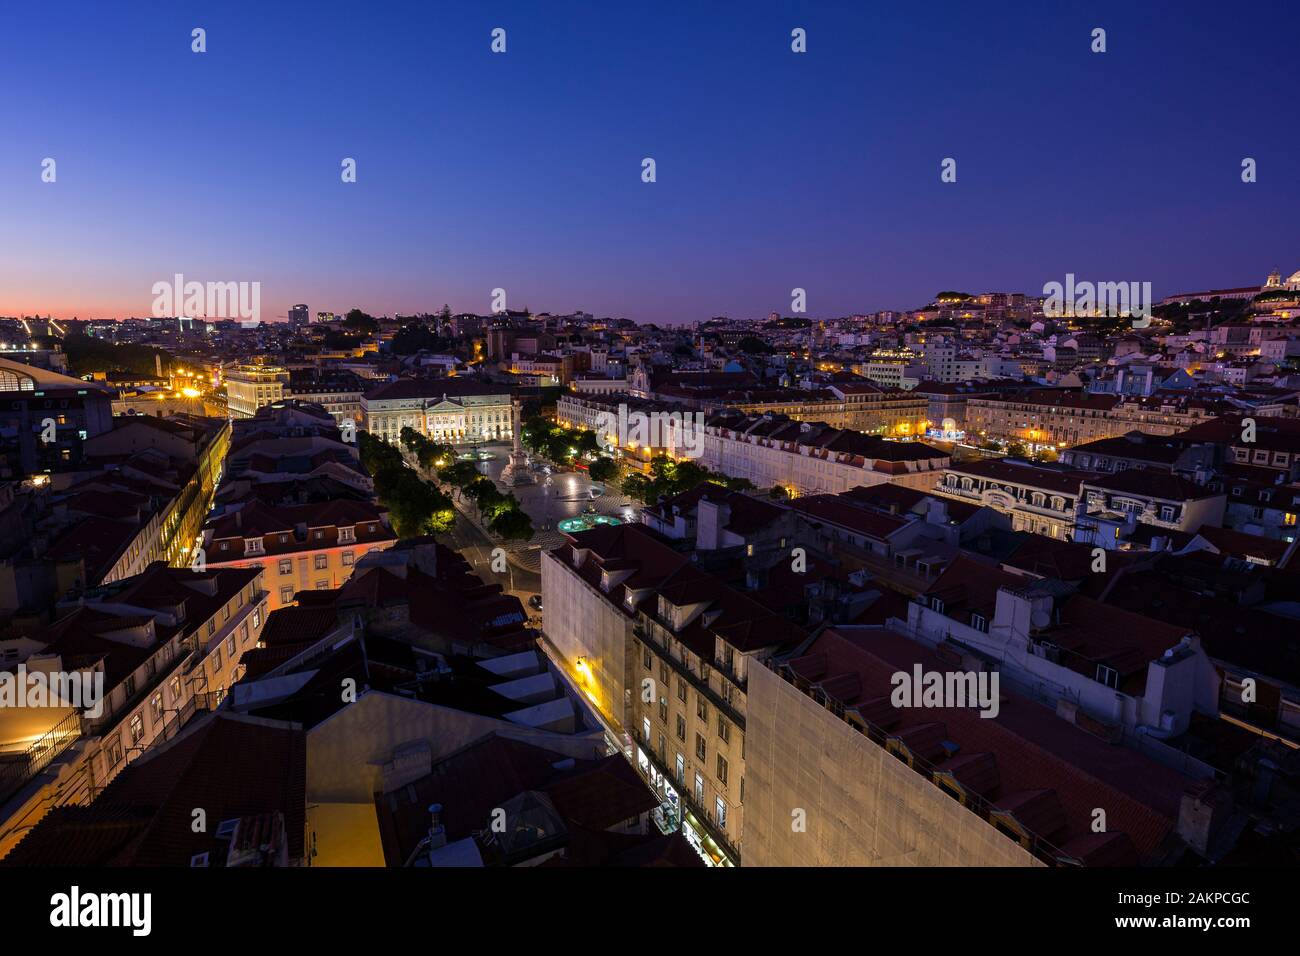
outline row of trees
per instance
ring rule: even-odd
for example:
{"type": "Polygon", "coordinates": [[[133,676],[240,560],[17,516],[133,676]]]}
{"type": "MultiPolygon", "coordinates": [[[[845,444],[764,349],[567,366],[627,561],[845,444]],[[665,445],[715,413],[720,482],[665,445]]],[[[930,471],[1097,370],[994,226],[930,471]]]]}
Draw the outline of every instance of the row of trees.
{"type": "Polygon", "coordinates": [[[403,428],[399,434],[399,441],[417,460],[422,468],[433,470],[439,480],[474,502],[481,516],[492,531],[507,540],[526,540],[532,538],[533,530],[531,520],[513,494],[503,494],[492,480],[480,474],[472,461],[458,460],[451,446],[435,442],[408,426],[403,428]]]}
{"type": "Polygon", "coordinates": [[[388,510],[395,531],[402,538],[449,532],[454,525],[454,510],[451,498],[433,483],[422,480],[414,469],[410,468],[399,450],[366,432],[358,432],[361,463],[374,479],[377,496],[388,510]]]}
{"type": "Polygon", "coordinates": [[[714,472],[693,461],[675,461],[664,454],[653,458],[650,463],[649,475],[632,474],[623,478],[622,489],[625,494],[647,504],[656,502],[663,495],[671,496],[690,489],[702,482],[709,481],[733,491],[753,490],[754,486],[748,479],[730,477],[718,472],[714,472]]]}
{"type": "Polygon", "coordinates": [[[608,481],[616,476],[618,469],[612,458],[602,453],[598,437],[594,431],[584,429],[570,430],[562,428],[539,415],[533,415],[522,421],[522,443],[533,453],[561,465],[568,465],[579,459],[587,460],[590,478],[597,481],[608,481]]]}

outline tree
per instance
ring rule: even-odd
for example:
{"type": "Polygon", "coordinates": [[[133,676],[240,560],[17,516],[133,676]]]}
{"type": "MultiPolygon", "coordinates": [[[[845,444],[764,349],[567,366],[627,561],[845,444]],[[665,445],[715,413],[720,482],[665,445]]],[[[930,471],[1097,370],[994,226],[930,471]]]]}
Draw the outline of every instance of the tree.
{"type": "Polygon", "coordinates": [[[478,471],[474,463],[470,461],[459,461],[452,459],[448,459],[448,464],[438,469],[437,474],[439,479],[463,491],[477,480],[483,477],[478,471]]]}
{"type": "Polygon", "coordinates": [[[489,529],[505,540],[527,540],[532,537],[533,531],[531,520],[527,514],[517,509],[504,510],[494,518],[489,525],[489,529]]]}
{"type": "Polygon", "coordinates": [[[632,474],[625,477],[622,483],[622,491],[628,496],[644,503],[653,503],[651,484],[650,480],[643,474],[632,474]]]}
{"type": "Polygon", "coordinates": [[[495,502],[503,497],[492,480],[483,476],[479,476],[462,489],[466,496],[474,500],[481,514],[495,502]]]}
{"type": "Polygon", "coordinates": [[[601,456],[591,463],[589,467],[589,475],[593,481],[607,481],[613,478],[617,473],[617,466],[613,460],[606,456],[601,456]]]}
{"type": "Polygon", "coordinates": [[[379,327],[377,320],[359,309],[353,308],[346,315],[343,323],[344,328],[352,332],[371,335],[377,332],[379,327]]]}

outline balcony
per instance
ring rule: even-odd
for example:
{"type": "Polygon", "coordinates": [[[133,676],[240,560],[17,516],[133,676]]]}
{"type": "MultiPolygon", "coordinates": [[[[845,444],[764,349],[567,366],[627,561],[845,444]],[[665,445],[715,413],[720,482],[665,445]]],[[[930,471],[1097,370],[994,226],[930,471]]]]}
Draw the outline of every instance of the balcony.
{"type": "MultiPolygon", "coordinates": [[[[647,629],[642,624],[636,624],[633,629],[634,636],[648,649],[652,651],[660,660],[667,663],[671,671],[684,679],[730,719],[742,732],[745,728],[745,716],[736,709],[735,704],[715,691],[702,679],[648,635],[647,629]]],[[[735,682],[734,677],[728,676],[728,671],[715,662],[709,662],[710,669],[735,686],[743,693],[745,689],[744,683],[735,682]]]]}
{"type": "Polygon", "coordinates": [[[14,755],[0,757],[0,804],[52,763],[56,758],[82,736],[81,713],[74,710],[48,730],[25,750],[14,755]]]}

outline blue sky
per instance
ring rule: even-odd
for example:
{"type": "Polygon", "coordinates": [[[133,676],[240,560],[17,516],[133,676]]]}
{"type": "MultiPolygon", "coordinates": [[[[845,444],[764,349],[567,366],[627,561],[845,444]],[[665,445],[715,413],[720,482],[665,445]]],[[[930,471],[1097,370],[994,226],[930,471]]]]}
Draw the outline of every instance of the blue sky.
{"type": "Polygon", "coordinates": [[[13,4],[0,37],[0,211],[0,314],[41,312],[85,318],[149,314],[152,284],[180,272],[189,280],[262,282],[263,317],[282,315],[290,304],[391,313],[439,308],[487,312],[492,288],[505,287],[510,308],[589,311],[663,323],[789,310],[792,287],[807,288],[810,316],[919,306],[939,289],[1036,291],[1070,271],[1085,279],[1152,281],[1157,296],[1190,287],[1258,283],[1269,268],[1300,269],[1296,226],[1300,148],[1295,117],[1297,12],[1284,3],[852,4],[169,2],[13,4]],[[807,29],[808,53],[791,53],[790,30],[807,29]],[[191,53],[190,30],[207,29],[207,53],[191,53]],[[340,182],[342,158],[357,159],[358,182],[340,182]],[[1241,183],[1240,162],[1255,157],[1259,182],[1241,183]],[[507,53],[490,52],[492,28],[507,29],[507,53]],[[1092,28],[1107,29],[1107,53],[1090,52],[1092,28]],[[40,182],[42,158],[57,160],[57,183],[40,182]],[[944,157],[957,159],[957,183],[939,181],[944,157]],[[656,159],[657,183],[641,183],[642,158],[656,159]]]}

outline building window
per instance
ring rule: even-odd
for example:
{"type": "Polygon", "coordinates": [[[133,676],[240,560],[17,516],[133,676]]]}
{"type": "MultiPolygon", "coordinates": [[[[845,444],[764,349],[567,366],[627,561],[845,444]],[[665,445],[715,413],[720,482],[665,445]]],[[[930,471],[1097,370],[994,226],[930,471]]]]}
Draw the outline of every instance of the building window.
{"type": "Polygon", "coordinates": [[[668,716],[668,703],[666,697],[660,697],[658,704],[659,714],[660,721],[666,724],[668,716]]]}
{"type": "Polygon", "coordinates": [[[124,682],[124,693],[127,700],[134,696],[136,687],[134,674],[127,676],[124,682]]]}
{"type": "Polygon", "coordinates": [[[157,722],[161,720],[163,712],[163,702],[161,693],[155,693],[151,699],[150,703],[153,720],[157,722]]]}
{"type": "Polygon", "coordinates": [[[316,590],[325,590],[329,589],[329,580],[318,580],[315,584],[316,590]]]}
{"type": "Polygon", "coordinates": [[[117,766],[123,760],[123,749],[121,739],[119,735],[115,734],[107,741],[106,755],[107,763],[109,770],[117,766]]]}
{"type": "Polygon", "coordinates": [[[707,754],[705,737],[697,732],[695,750],[697,758],[702,761],[706,759],[707,754]]]}
{"type": "Polygon", "coordinates": [[[715,809],[716,823],[720,828],[725,829],[726,825],[726,805],[722,798],[718,797],[715,802],[715,809]]]}
{"type": "Polygon", "coordinates": [[[651,738],[651,726],[649,718],[643,718],[643,727],[642,725],[643,735],[642,739],[648,743],[651,738]]]}
{"type": "Polygon", "coordinates": [[[705,797],[704,784],[704,779],[700,773],[696,771],[694,779],[694,794],[697,805],[703,806],[705,797]]]}
{"type": "Polygon", "coordinates": [[[725,787],[727,783],[728,764],[726,760],[720,753],[715,760],[717,760],[716,775],[721,785],[725,787]]]}
{"type": "Polygon", "coordinates": [[[1117,689],[1118,688],[1119,676],[1117,671],[1104,665],[1097,665],[1096,674],[1096,680],[1106,686],[1117,689]]]}
{"type": "Polygon", "coordinates": [[[702,694],[698,694],[697,697],[697,717],[702,721],[707,722],[708,718],[708,706],[702,694]]]}
{"type": "Polygon", "coordinates": [[[292,573],[292,559],[282,559],[278,561],[278,572],[282,575],[287,575],[292,573]]]}
{"type": "Polygon", "coordinates": [[[988,633],[988,626],[986,618],[977,614],[972,614],[970,622],[972,628],[985,633],[988,633]]]}
{"type": "Polygon", "coordinates": [[[354,565],[355,555],[352,550],[342,552],[342,564],[345,566],[350,566],[354,565]]]}
{"type": "Polygon", "coordinates": [[[650,650],[647,648],[643,648],[643,666],[648,672],[652,667],[652,656],[650,650]]]}
{"type": "Polygon", "coordinates": [[[676,720],[676,733],[679,740],[684,741],[686,734],[686,722],[684,717],[680,715],[677,715],[676,720]]]}
{"type": "Polygon", "coordinates": [[[327,569],[328,565],[328,555],[319,554],[314,556],[314,569],[319,570],[327,569]]]}
{"type": "Polygon", "coordinates": [[[137,713],[132,715],[129,724],[131,740],[133,745],[138,744],[144,736],[143,721],[141,714],[137,713]]]}
{"type": "Polygon", "coordinates": [[[283,604],[288,604],[292,603],[294,594],[292,587],[284,587],[279,590],[280,602],[283,604]]]}
{"type": "Polygon", "coordinates": [[[725,742],[729,742],[730,726],[727,720],[719,713],[717,731],[720,739],[725,742]]]}
{"type": "Polygon", "coordinates": [[[677,696],[680,701],[684,703],[687,699],[687,690],[684,678],[679,677],[677,684],[677,696]]]}
{"type": "Polygon", "coordinates": [[[677,753],[675,763],[675,772],[676,782],[680,785],[684,783],[684,758],[681,753],[677,753]]]}
{"type": "Polygon", "coordinates": [[[180,697],[180,680],[178,676],[173,676],[170,680],[168,685],[172,704],[175,706],[179,703],[180,697]]]}

